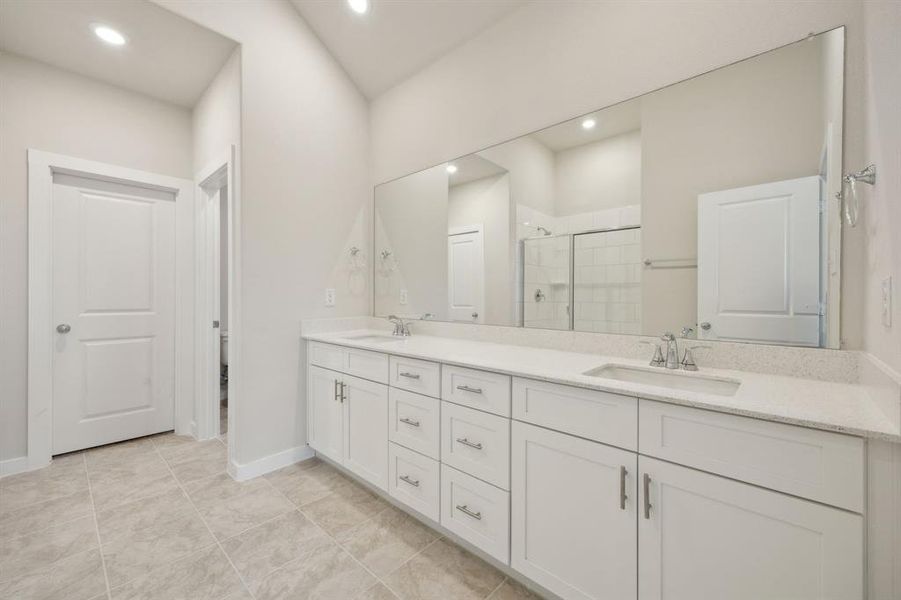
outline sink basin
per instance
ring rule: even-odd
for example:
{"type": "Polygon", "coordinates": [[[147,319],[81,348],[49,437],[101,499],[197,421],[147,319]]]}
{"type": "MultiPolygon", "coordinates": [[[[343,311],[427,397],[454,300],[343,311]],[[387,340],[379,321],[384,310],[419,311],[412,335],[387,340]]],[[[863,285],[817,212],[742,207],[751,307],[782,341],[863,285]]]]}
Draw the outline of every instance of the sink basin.
{"type": "Polygon", "coordinates": [[[612,364],[587,371],[584,375],[596,377],[673,389],[711,394],[722,396],[734,396],[741,385],[740,381],[735,380],[709,377],[701,375],[680,373],[660,368],[643,368],[612,364]]]}
{"type": "Polygon", "coordinates": [[[350,341],[354,341],[366,343],[372,343],[376,344],[400,341],[402,341],[406,338],[388,335],[370,334],[365,334],[361,335],[344,337],[343,339],[350,341]]]}

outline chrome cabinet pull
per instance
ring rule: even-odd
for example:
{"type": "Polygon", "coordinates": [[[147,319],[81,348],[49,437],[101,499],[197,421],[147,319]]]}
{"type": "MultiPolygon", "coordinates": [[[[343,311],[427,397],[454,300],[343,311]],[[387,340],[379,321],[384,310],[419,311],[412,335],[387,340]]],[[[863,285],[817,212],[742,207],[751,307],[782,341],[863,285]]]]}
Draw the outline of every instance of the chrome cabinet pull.
{"type": "Polygon", "coordinates": [[[455,387],[458,390],[478,394],[482,394],[483,390],[480,388],[476,388],[470,387],[466,385],[459,385],[455,387]]]}
{"type": "Polygon", "coordinates": [[[411,379],[418,380],[420,379],[420,375],[418,374],[406,372],[401,372],[400,371],[399,376],[411,379]]]}
{"type": "Polygon", "coordinates": [[[334,399],[335,401],[339,401],[339,382],[336,378],[334,381],[334,399]]]}
{"type": "Polygon", "coordinates": [[[413,420],[405,417],[398,419],[403,423],[407,424],[414,427],[420,427],[420,421],[413,420]]]}
{"type": "Polygon", "coordinates": [[[412,486],[418,488],[420,485],[420,481],[411,478],[407,475],[400,475],[399,479],[412,486]]]}
{"type": "Polygon", "coordinates": [[[461,444],[475,449],[482,450],[483,448],[482,443],[472,442],[466,438],[457,438],[456,441],[461,444]]]}
{"type": "Polygon", "coordinates": [[[468,516],[477,520],[482,520],[481,512],[475,512],[469,509],[467,505],[456,505],[456,509],[462,512],[468,516]]]}
{"type": "Polygon", "coordinates": [[[620,471],[620,508],[625,511],[626,507],[626,502],[627,498],[626,487],[626,480],[628,472],[624,466],[621,466],[620,471]]]}
{"type": "Polygon", "coordinates": [[[340,381],[340,399],[341,403],[344,403],[347,398],[346,388],[346,384],[342,381],[341,383],[340,381]]]}
{"type": "Polygon", "coordinates": [[[650,502],[649,494],[651,478],[646,472],[643,476],[644,509],[644,519],[650,519],[650,510],[652,506],[650,502]]]}

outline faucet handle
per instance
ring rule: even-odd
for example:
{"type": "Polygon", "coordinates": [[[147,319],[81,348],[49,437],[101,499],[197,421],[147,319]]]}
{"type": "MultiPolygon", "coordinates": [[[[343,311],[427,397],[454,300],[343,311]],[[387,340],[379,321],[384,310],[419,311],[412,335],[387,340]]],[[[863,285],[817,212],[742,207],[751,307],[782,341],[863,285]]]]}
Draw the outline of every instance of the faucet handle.
{"type": "Polygon", "coordinates": [[[649,363],[650,366],[659,367],[663,366],[665,362],[662,352],[661,346],[659,342],[640,341],[641,344],[646,345],[654,345],[654,353],[652,358],[649,363]]]}
{"type": "Polygon", "coordinates": [[[697,371],[698,369],[697,365],[694,360],[692,351],[698,349],[706,349],[711,347],[707,345],[694,345],[689,347],[685,348],[684,354],[680,364],[682,369],[688,371],[697,371]]]}

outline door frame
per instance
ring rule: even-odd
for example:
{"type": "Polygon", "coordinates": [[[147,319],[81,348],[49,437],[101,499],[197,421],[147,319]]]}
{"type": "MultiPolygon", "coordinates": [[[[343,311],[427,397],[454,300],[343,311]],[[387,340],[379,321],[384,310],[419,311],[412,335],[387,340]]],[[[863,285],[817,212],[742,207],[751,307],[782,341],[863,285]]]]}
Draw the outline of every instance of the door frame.
{"type": "MultiPolygon", "coordinates": [[[[458,235],[471,234],[478,234],[480,241],[480,261],[482,272],[481,283],[480,304],[481,308],[479,312],[479,317],[471,323],[479,324],[483,324],[486,310],[486,276],[484,228],[483,223],[463,226],[448,226],[448,238],[458,235]]],[[[453,290],[448,279],[448,308],[450,308],[451,300],[453,296],[453,290]]],[[[450,254],[448,254],[448,267],[451,260],[450,254]]]]}
{"type": "MultiPolygon", "coordinates": [[[[218,366],[218,345],[211,344],[209,338],[214,312],[220,300],[218,273],[211,273],[208,267],[212,258],[218,259],[218,246],[216,257],[211,256],[210,235],[218,238],[219,222],[210,228],[208,209],[209,205],[208,194],[227,186],[228,236],[227,278],[229,345],[228,415],[229,433],[235,433],[241,386],[240,367],[240,286],[240,192],[237,167],[237,148],[233,143],[196,174],[194,180],[195,196],[195,299],[194,360],[197,367],[193,384],[195,392],[193,433],[199,441],[219,436],[219,396],[218,371],[210,374],[205,368],[213,359],[218,366]]],[[[233,463],[234,435],[228,435],[229,468],[233,463]]]]}
{"type": "Polygon", "coordinates": [[[172,193],[176,203],[175,306],[174,424],[177,433],[188,433],[187,424],[183,418],[186,405],[189,409],[192,401],[193,357],[191,332],[193,328],[193,208],[191,200],[193,183],[189,180],[28,148],[27,153],[28,187],[28,351],[27,432],[27,461],[22,470],[31,470],[48,465],[52,459],[53,361],[53,263],[52,259],[53,211],[53,175],[58,173],[147,188],[172,193]]]}

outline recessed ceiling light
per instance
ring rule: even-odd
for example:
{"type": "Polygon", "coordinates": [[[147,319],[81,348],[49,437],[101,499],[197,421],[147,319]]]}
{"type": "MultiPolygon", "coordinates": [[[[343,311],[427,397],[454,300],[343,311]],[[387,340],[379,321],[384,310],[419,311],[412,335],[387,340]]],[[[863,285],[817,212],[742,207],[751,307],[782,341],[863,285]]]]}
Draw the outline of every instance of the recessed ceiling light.
{"type": "Polygon", "coordinates": [[[458,167],[457,166],[452,164],[448,164],[446,168],[447,173],[452,174],[456,173],[458,171],[458,167]]]}
{"type": "Polygon", "coordinates": [[[581,124],[583,129],[588,130],[593,129],[596,125],[596,120],[593,118],[588,118],[584,120],[583,120],[581,124]]]}
{"type": "Polygon", "coordinates": [[[365,14],[369,9],[369,0],[348,0],[348,4],[353,11],[359,14],[365,14]]]}
{"type": "Polygon", "coordinates": [[[93,28],[95,35],[105,42],[111,45],[120,46],[126,44],[126,38],[119,32],[105,25],[94,25],[93,28]]]}

